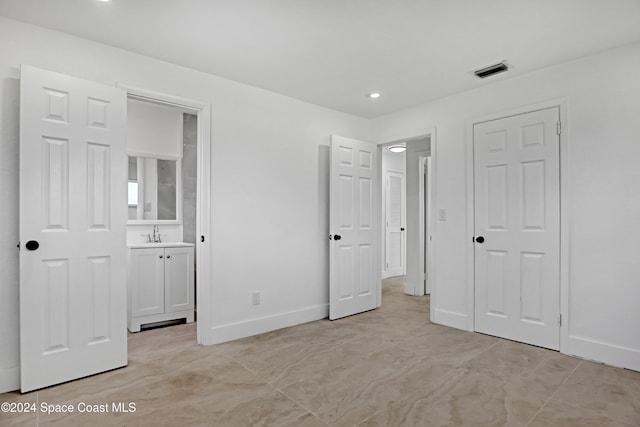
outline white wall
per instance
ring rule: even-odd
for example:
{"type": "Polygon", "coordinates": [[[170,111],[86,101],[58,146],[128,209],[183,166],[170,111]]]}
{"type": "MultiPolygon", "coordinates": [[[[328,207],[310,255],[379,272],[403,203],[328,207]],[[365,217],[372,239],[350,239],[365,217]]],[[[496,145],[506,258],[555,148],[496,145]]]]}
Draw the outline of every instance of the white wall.
{"type": "Polygon", "coordinates": [[[182,130],[183,112],[177,108],[138,100],[128,99],[127,104],[127,151],[139,154],[147,154],[162,157],[182,157],[182,130]]]}
{"type": "Polygon", "coordinates": [[[295,321],[326,316],[328,299],[328,243],[329,135],[333,133],[359,139],[369,139],[369,121],[302,102],[287,97],[75,37],[0,18],[0,116],[2,123],[0,134],[0,243],[0,392],[17,388],[19,371],[18,334],[18,254],[15,246],[18,240],[18,130],[19,66],[23,63],[110,85],[120,82],[136,87],[212,103],[211,205],[213,222],[212,226],[213,318],[211,327],[226,336],[238,336],[237,324],[246,324],[245,334],[257,331],[267,318],[276,326],[280,317],[295,321]],[[262,291],[262,305],[252,307],[250,295],[253,290],[262,291]]]}
{"type": "Polygon", "coordinates": [[[437,128],[436,155],[436,209],[447,209],[447,221],[435,221],[436,231],[435,252],[437,267],[432,301],[435,321],[462,328],[473,328],[471,304],[473,293],[467,261],[471,239],[467,215],[467,120],[552,99],[567,97],[568,101],[567,122],[563,124],[568,137],[568,167],[562,171],[568,182],[568,302],[564,292],[563,308],[562,351],[611,364],[640,370],[640,281],[640,166],[640,78],[640,44],[634,44],[511,79],[501,78],[494,84],[373,120],[372,137],[381,140],[431,127],[437,128]]]}

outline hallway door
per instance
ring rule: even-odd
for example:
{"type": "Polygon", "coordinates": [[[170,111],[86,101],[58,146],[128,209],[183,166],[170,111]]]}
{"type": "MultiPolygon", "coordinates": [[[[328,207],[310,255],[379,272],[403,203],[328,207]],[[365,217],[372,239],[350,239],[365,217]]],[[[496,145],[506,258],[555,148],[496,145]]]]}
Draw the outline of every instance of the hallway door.
{"type": "Polygon", "coordinates": [[[385,259],[385,265],[386,277],[398,276],[406,274],[405,258],[406,245],[405,236],[405,209],[406,204],[405,199],[405,173],[388,170],[386,172],[385,195],[385,259]]]}
{"type": "Polygon", "coordinates": [[[376,308],[381,295],[380,276],[380,253],[379,182],[378,147],[372,143],[331,135],[330,203],[330,319],[337,319],[376,308]]]}
{"type": "Polygon", "coordinates": [[[475,330],[484,333],[552,349],[559,349],[559,312],[560,277],[559,258],[560,253],[559,150],[559,107],[555,107],[485,122],[474,125],[475,281],[475,330]]]}
{"type": "Polygon", "coordinates": [[[26,392],[124,366],[127,362],[126,310],[126,221],[127,217],[126,168],[126,95],[123,90],[23,65],[21,70],[20,137],[20,334],[21,390],[26,392]]]}

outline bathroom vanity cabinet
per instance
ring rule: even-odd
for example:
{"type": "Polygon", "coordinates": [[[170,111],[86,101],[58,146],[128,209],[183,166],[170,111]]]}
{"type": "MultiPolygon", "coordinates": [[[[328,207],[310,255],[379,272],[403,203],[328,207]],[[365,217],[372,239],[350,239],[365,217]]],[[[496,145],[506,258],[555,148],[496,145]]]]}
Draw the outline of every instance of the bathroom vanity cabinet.
{"type": "Polygon", "coordinates": [[[194,245],[187,243],[141,243],[128,245],[128,329],[132,332],[140,332],[141,325],[158,322],[185,318],[187,323],[194,322],[194,245]]]}

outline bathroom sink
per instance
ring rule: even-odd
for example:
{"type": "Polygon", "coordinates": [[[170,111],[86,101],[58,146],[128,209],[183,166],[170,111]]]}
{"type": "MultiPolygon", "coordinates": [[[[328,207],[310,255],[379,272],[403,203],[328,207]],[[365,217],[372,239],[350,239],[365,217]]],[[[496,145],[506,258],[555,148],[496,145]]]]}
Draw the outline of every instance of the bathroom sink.
{"type": "Polygon", "coordinates": [[[192,243],[180,242],[154,242],[150,243],[146,242],[130,242],[126,244],[128,248],[152,248],[161,247],[165,248],[170,247],[191,247],[196,246],[192,243]]]}

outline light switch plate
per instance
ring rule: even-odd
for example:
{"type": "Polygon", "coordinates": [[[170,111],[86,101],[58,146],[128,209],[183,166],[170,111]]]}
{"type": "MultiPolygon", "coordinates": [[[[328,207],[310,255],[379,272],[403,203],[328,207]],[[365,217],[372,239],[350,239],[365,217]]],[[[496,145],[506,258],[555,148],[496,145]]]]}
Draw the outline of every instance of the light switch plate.
{"type": "Polygon", "coordinates": [[[252,305],[260,305],[261,303],[261,293],[258,291],[254,291],[252,294],[252,305]]]}

